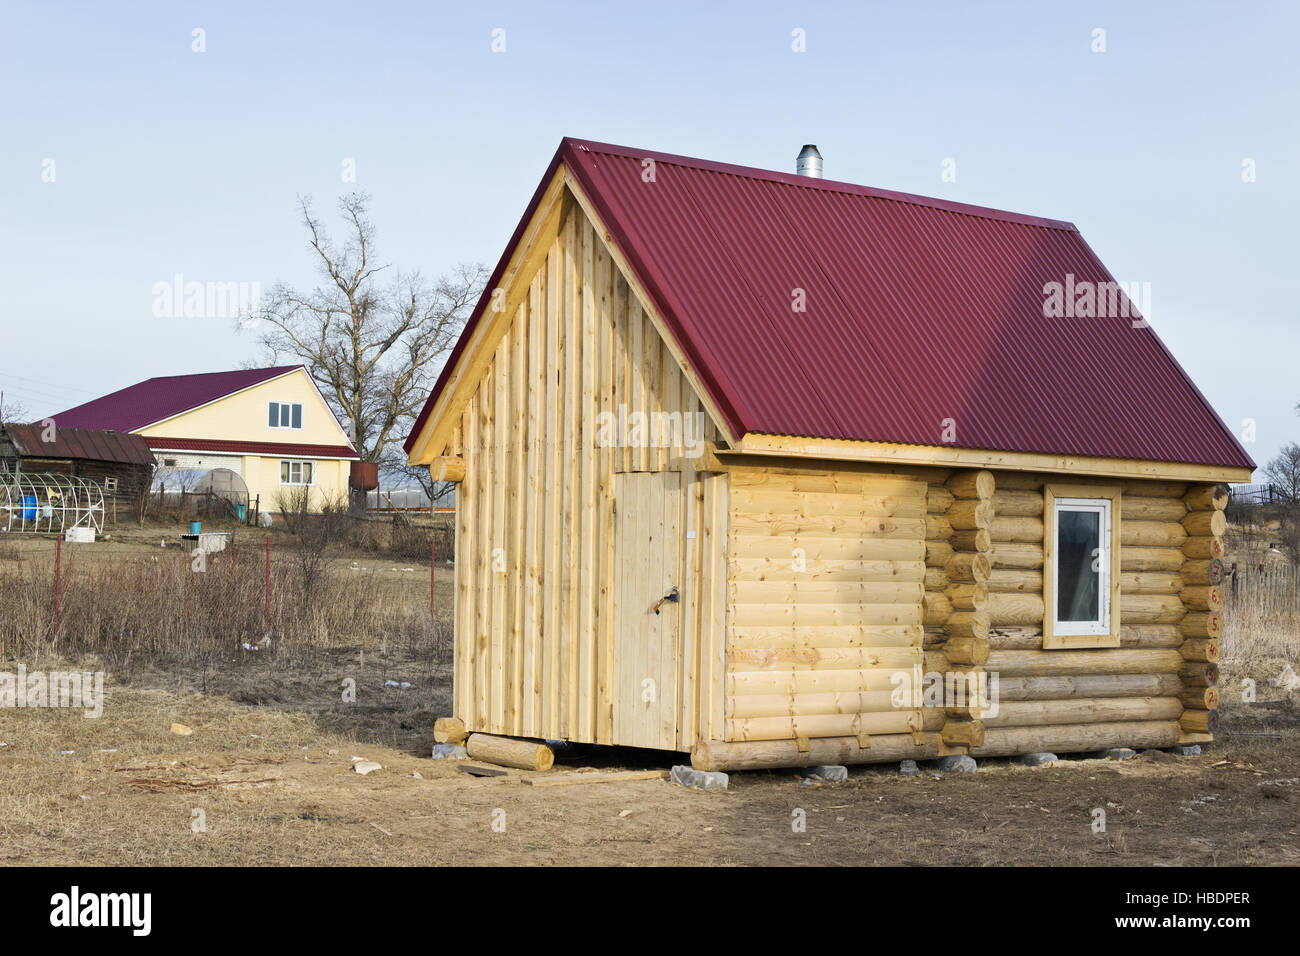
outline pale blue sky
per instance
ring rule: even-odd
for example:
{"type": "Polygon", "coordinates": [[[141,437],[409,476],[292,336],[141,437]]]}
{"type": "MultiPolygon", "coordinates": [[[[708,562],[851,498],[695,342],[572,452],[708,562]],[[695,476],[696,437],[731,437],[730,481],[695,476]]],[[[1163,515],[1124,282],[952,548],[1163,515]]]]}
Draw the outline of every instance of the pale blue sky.
{"type": "Polygon", "coordinates": [[[459,261],[495,262],[560,138],[567,135],[787,171],[804,141],[820,145],[830,177],[1074,221],[1118,280],[1151,282],[1153,326],[1234,430],[1253,417],[1258,438],[1245,446],[1261,464],[1300,433],[1295,219],[1300,209],[1300,64],[1297,4],[1093,3],[636,4],[383,3],[0,3],[0,282],[4,290],[0,386],[36,414],[47,414],[146,377],[230,368],[257,355],[255,343],[225,319],[155,318],[151,287],[178,273],[197,281],[311,281],[295,195],[312,194],[324,212],[343,190],[341,163],[355,158],[359,185],[370,193],[384,259],[437,274],[459,261]],[[1257,182],[1242,183],[1242,159],[1256,161],[1257,182]],[[190,51],[195,27],[206,30],[206,53],[190,51]],[[956,160],[957,182],[941,182],[942,161],[956,160]],[[793,29],[806,30],[807,52],[791,51],[793,29]],[[1092,53],[1093,28],[1105,29],[1106,53],[1092,53]],[[505,29],[506,52],[491,52],[493,29],[505,29]],[[41,181],[45,159],[55,160],[55,182],[41,181]]]}

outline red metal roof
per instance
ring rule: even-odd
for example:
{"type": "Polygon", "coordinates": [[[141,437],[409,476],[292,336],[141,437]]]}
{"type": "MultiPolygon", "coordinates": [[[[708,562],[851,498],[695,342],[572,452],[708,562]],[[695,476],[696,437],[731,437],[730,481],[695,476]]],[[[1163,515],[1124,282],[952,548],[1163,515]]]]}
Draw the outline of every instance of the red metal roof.
{"type": "Polygon", "coordinates": [[[358,453],[348,445],[303,444],[291,443],[160,437],[151,435],[144,437],[150,448],[158,450],[187,451],[200,451],[218,453],[231,453],[278,456],[359,459],[358,453]]]}
{"type": "Polygon", "coordinates": [[[946,419],[955,424],[955,447],[1148,460],[1251,468],[1255,465],[1149,326],[1134,327],[1134,317],[1044,318],[1045,284],[1115,282],[1072,224],[884,190],[565,138],[407,442],[408,451],[474,328],[556,166],[563,161],[586,193],[736,436],[757,433],[926,445],[943,445],[946,419]],[[804,290],[806,312],[792,310],[794,290],[804,290]],[[655,160],[654,182],[642,179],[646,158],[655,160]]]}
{"type": "Polygon", "coordinates": [[[18,425],[5,425],[3,431],[12,443],[19,456],[26,458],[49,459],[73,459],[153,466],[154,458],[146,441],[141,437],[128,433],[61,427],[55,427],[50,435],[51,441],[44,440],[51,430],[40,424],[18,425]]]}
{"type": "Polygon", "coordinates": [[[133,431],[203,405],[225,396],[291,372],[303,366],[278,367],[151,378],[52,416],[59,428],[68,427],[133,431]]]}

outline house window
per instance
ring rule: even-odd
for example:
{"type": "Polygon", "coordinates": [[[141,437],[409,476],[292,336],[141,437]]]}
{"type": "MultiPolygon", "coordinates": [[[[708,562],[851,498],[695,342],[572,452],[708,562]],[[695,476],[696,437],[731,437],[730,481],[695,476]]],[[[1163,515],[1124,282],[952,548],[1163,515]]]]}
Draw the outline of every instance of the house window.
{"type": "Polygon", "coordinates": [[[109,492],[116,492],[118,489],[118,477],[105,477],[105,490],[109,492]]]}
{"type": "Polygon", "coordinates": [[[1048,485],[1044,493],[1044,649],[1068,649],[1119,646],[1119,490],[1107,487],[1048,485]]]}
{"type": "Polygon", "coordinates": [[[167,468],[175,468],[177,465],[177,460],[173,458],[163,458],[163,466],[167,468]]]}
{"type": "Polygon", "coordinates": [[[283,485],[313,485],[313,463],[309,461],[293,461],[281,460],[280,465],[280,480],[283,485]]]}
{"type": "Polygon", "coordinates": [[[302,429],[302,403],[292,403],[270,402],[268,406],[268,426],[272,428],[293,429],[302,429]]]}

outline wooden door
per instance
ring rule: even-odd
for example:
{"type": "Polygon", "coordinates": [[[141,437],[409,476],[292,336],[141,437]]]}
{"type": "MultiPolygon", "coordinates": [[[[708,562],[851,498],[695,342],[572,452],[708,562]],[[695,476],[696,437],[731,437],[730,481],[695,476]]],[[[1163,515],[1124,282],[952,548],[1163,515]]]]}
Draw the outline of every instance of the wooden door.
{"type": "Polygon", "coordinates": [[[614,681],[613,714],[614,744],[671,750],[676,748],[679,649],[681,645],[683,603],[667,596],[682,592],[681,475],[673,472],[617,474],[614,481],[615,499],[614,631],[613,652],[614,681]]]}

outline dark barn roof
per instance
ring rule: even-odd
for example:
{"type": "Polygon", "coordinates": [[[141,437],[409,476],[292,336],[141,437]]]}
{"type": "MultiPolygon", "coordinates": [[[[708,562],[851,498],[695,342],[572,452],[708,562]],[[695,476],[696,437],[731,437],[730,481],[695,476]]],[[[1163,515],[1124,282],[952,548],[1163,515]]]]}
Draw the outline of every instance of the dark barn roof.
{"type": "Polygon", "coordinates": [[[96,430],[54,426],[52,441],[43,440],[48,428],[40,424],[25,425],[5,425],[3,430],[20,458],[38,459],[81,460],[152,466],[155,460],[148,444],[141,436],[109,430],[96,430]]]}

